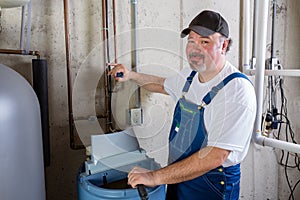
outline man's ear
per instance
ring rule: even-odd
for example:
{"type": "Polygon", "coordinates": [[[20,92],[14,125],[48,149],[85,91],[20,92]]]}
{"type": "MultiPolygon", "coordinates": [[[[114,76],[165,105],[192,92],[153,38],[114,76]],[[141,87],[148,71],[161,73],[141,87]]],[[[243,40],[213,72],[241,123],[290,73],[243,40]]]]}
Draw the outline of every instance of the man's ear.
{"type": "Polygon", "coordinates": [[[222,54],[226,54],[227,48],[229,43],[229,39],[225,39],[222,45],[221,46],[221,52],[222,54]]]}

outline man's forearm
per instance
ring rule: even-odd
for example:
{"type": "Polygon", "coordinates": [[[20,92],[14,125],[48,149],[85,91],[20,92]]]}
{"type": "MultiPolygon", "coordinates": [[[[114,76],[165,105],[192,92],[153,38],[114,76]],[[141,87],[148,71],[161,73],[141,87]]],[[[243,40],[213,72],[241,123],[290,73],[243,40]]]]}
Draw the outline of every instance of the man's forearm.
{"type": "Polygon", "coordinates": [[[151,172],[153,174],[155,185],[168,184],[172,184],[190,180],[200,176],[217,167],[221,165],[227,157],[229,153],[229,151],[223,149],[212,147],[207,147],[197,152],[185,159],[181,161],[175,163],[159,170],[151,172]]]}
{"type": "Polygon", "coordinates": [[[154,92],[165,94],[167,94],[164,88],[164,84],[165,78],[160,77],[146,74],[134,72],[135,71],[131,71],[129,74],[129,79],[134,81],[140,86],[145,89],[149,91],[154,92]]]}

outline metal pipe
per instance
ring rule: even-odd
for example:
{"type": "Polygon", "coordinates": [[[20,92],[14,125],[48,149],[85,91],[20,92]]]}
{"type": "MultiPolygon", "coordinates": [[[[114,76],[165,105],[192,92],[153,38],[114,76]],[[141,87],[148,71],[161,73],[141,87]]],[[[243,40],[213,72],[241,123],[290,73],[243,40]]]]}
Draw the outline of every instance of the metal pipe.
{"type": "MultiPolygon", "coordinates": [[[[106,47],[105,39],[107,38],[106,25],[106,1],[104,0],[102,0],[102,27],[103,25],[102,33],[102,37],[104,49],[103,54],[104,59],[104,63],[108,63],[106,61],[106,51],[104,50],[108,49],[106,47]]],[[[105,106],[106,124],[106,129],[105,133],[109,128],[108,123],[108,119],[109,101],[108,83],[108,78],[106,70],[105,71],[104,77],[105,91],[105,106]]],[[[107,69],[110,70],[110,66],[108,66],[107,69]]]]}
{"type": "MultiPolygon", "coordinates": [[[[257,46],[257,42],[258,28],[258,24],[259,22],[258,17],[259,19],[258,14],[259,14],[258,11],[259,8],[258,3],[260,0],[254,0],[254,5],[253,22],[253,44],[252,53],[253,57],[257,58],[257,51],[256,53],[257,46]]],[[[265,20],[263,19],[262,19],[260,20],[265,20]]]]}
{"type": "MultiPolygon", "coordinates": [[[[105,97],[106,117],[106,132],[109,132],[113,130],[112,123],[111,103],[112,88],[111,81],[111,76],[108,76],[107,72],[111,70],[111,68],[108,64],[107,69],[106,71],[105,69],[105,97]]],[[[105,63],[110,63],[110,57],[109,46],[108,33],[109,35],[108,28],[108,11],[107,0],[102,0],[102,20],[103,32],[104,50],[105,48],[104,55],[105,63]]]]}
{"type": "Polygon", "coordinates": [[[257,34],[258,36],[256,43],[258,53],[256,69],[255,74],[255,88],[257,103],[257,109],[256,118],[254,126],[253,137],[254,142],[260,145],[273,147],[292,152],[300,153],[300,145],[295,144],[262,136],[261,123],[262,118],[263,94],[264,73],[265,67],[265,57],[266,47],[267,29],[268,9],[269,1],[259,1],[258,6],[259,11],[258,15],[259,17],[257,34]]]}
{"type": "Polygon", "coordinates": [[[256,46],[257,37],[258,21],[259,21],[258,18],[258,0],[254,0],[254,5],[253,22],[253,38],[252,55],[252,60],[251,62],[250,69],[255,69],[256,65],[257,51],[256,53],[257,45],[256,46]]]}
{"type": "Polygon", "coordinates": [[[243,55],[243,61],[242,59],[243,67],[243,71],[250,68],[250,63],[249,65],[250,59],[250,32],[251,28],[250,21],[250,10],[251,12],[250,5],[250,0],[243,0],[243,15],[242,32],[243,36],[242,39],[243,51],[242,49],[243,55]]]}
{"type": "MultiPolygon", "coordinates": [[[[277,4],[276,0],[271,1],[273,2],[273,6],[272,21],[272,35],[271,50],[271,58],[275,58],[276,57],[275,53],[276,49],[275,39],[276,31],[276,8],[277,4]]],[[[274,67],[273,64],[272,67],[274,67]]]]}
{"type": "MultiPolygon", "coordinates": [[[[276,0],[272,0],[272,5],[273,9],[272,16],[272,22],[271,41],[271,58],[266,61],[266,64],[265,69],[272,70],[274,70],[277,63],[273,62],[276,60],[277,62],[277,59],[275,59],[275,42],[276,24],[276,0]]],[[[272,76],[268,76],[267,90],[268,92],[268,111],[271,112],[272,112],[273,108],[274,108],[277,106],[275,105],[276,99],[274,87],[274,77],[272,76]]]]}
{"type": "MultiPolygon", "coordinates": [[[[112,85],[112,78],[110,75],[106,74],[108,82],[108,103],[107,120],[107,132],[111,132],[115,129],[113,129],[112,116],[112,109],[111,104],[113,88],[112,85]]],[[[106,28],[105,27],[106,35],[106,45],[107,59],[107,63],[110,63],[110,51],[109,34],[109,29],[108,25],[109,21],[108,10],[108,0],[105,0],[105,16],[106,24],[105,22],[106,28]]],[[[110,71],[110,67],[109,65],[109,69],[110,71]]]]}
{"type": "Polygon", "coordinates": [[[66,62],[67,78],[67,82],[68,102],[68,108],[69,124],[70,144],[71,149],[75,149],[73,150],[79,149],[83,149],[85,145],[75,144],[74,119],[73,114],[72,94],[73,89],[72,80],[72,72],[70,64],[70,48],[69,29],[69,15],[68,17],[69,4],[68,0],[64,0],[63,5],[64,3],[64,20],[65,36],[66,56],[66,62]]]}
{"type": "MultiPolygon", "coordinates": [[[[285,76],[296,77],[300,77],[300,70],[294,69],[296,70],[289,69],[285,69],[287,70],[264,70],[264,75],[267,76],[285,76]]],[[[244,73],[250,76],[251,76],[255,75],[256,71],[254,68],[254,70],[250,69],[249,70],[245,70],[244,73]]]]}
{"type": "Polygon", "coordinates": [[[115,56],[114,62],[117,63],[118,63],[117,58],[118,58],[117,49],[117,42],[116,37],[117,33],[116,28],[116,0],[114,0],[112,1],[113,7],[113,23],[114,39],[114,56],[115,54],[114,58],[115,56]]]}
{"type": "Polygon", "coordinates": [[[40,52],[38,51],[31,51],[27,52],[24,50],[18,50],[4,49],[0,49],[0,54],[7,54],[22,55],[28,55],[37,56],[38,60],[40,57],[40,52]]]}
{"type": "MultiPolygon", "coordinates": [[[[138,72],[138,52],[137,48],[138,44],[137,23],[138,23],[137,16],[137,0],[131,0],[131,7],[132,13],[131,17],[132,23],[132,52],[131,56],[132,60],[132,70],[138,72]]],[[[136,108],[140,108],[141,104],[140,106],[140,88],[139,86],[135,92],[135,106],[136,108]]]]}
{"type": "Polygon", "coordinates": [[[256,5],[259,12],[257,14],[260,20],[259,20],[255,26],[258,26],[257,33],[258,36],[256,42],[255,40],[255,45],[257,48],[258,55],[257,59],[255,75],[255,87],[257,102],[257,109],[255,125],[255,130],[260,132],[261,128],[261,118],[262,114],[263,98],[263,87],[264,81],[265,59],[266,45],[267,31],[268,9],[268,1],[258,1],[260,2],[256,5]]]}
{"type": "Polygon", "coordinates": [[[22,13],[21,22],[21,26],[20,41],[20,49],[23,50],[24,48],[23,43],[24,45],[24,35],[25,19],[25,6],[26,5],[22,6],[22,13]]]}
{"type": "Polygon", "coordinates": [[[261,145],[264,146],[268,146],[284,150],[291,152],[298,153],[299,155],[300,151],[300,146],[299,144],[295,144],[293,143],[280,140],[269,138],[262,136],[259,134],[256,139],[256,143],[261,145]]]}
{"type": "MultiPolygon", "coordinates": [[[[24,45],[25,19],[25,11],[26,5],[23,5],[22,8],[21,25],[20,40],[19,49],[21,50],[16,50],[2,49],[1,48],[0,53],[6,54],[10,54],[29,55],[37,55],[39,59],[39,53],[36,51],[30,51],[30,44],[31,26],[31,16],[32,4],[32,0],[30,0],[27,4],[28,9],[27,24],[27,33],[26,44],[26,48],[24,51],[24,45]]],[[[1,11],[1,7],[0,9],[1,11]]]]}
{"type": "Polygon", "coordinates": [[[31,18],[32,4],[32,0],[30,0],[30,1],[27,5],[28,14],[27,17],[27,30],[26,45],[26,52],[28,52],[30,48],[30,43],[31,39],[30,41],[31,31],[31,18]]]}

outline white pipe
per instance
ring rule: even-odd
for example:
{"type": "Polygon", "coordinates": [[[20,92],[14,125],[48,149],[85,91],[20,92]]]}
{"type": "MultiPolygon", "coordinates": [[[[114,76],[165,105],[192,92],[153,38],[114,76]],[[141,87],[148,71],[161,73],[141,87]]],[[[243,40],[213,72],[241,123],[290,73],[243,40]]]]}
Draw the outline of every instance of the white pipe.
{"type": "Polygon", "coordinates": [[[258,8],[259,8],[258,4],[258,0],[254,0],[254,7],[253,12],[254,10],[253,17],[253,32],[252,55],[250,66],[251,69],[254,69],[256,65],[257,54],[256,49],[257,51],[257,38],[258,32],[257,34],[258,24],[258,8]]]}
{"type": "MultiPolygon", "coordinates": [[[[258,23],[257,30],[257,36],[258,36],[255,42],[255,46],[257,47],[257,60],[256,64],[255,81],[255,88],[257,103],[257,110],[255,124],[254,128],[255,132],[259,131],[260,133],[262,111],[263,99],[263,91],[265,63],[266,41],[267,35],[267,31],[268,9],[268,0],[260,0],[257,4],[258,8],[257,9],[258,13],[257,14],[259,19],[257,23],[258,23]]],[[[259,134],[254,134],[257,135],[259,134]]]]}
{"type": "MultiPolygon", "coordinates": [[[[300,70],[293,70],[287,69],[285,70],[264,70],[264,75],[267,76],[285,76],[296,77],[300,77],[300,70]]],[[[244,72],[246,75],[252,76],[255,75],[256,71],[255,69],[248,69],[244,70],[244,72]]]]}
{"type": "Polygon", "coordinates": [[[243,33],[243,41],[242,39],[243,45],[243,61],[242,59],[243,67],[243,71],[244,71],[250,68],[250,63],[249,65],[250,59],[250,33],[251,29],[250,20],[251,16],[250,13],[251,9],[250,4],[250,0],[244,0],[243,3],[243,25],[242,29],[243,33]]]}
{"type": "Polygon", "coordinates": [[[22,6],[22,11],[21,26],[20,41],[20,50],[23,50],[24,46],[23,48],[24,40],[24,31],[25,21],[24,23],[25,15],[25,6],[26,5],[22,6]]]}
{"type": "Polygon", "coordinates": [[[280,140],[269,138],[262,136],[259,134],[256,139],[256,143],[257,143],[263,146],[268,146],[272,147],[277,148],[291,152],[293,152],[299,154],[300,152],[300,146],[299,144],[295,144],[293,143],[280,140]]]}
{"type": "MultiPolygon", "coordinates": [[[[137,0],[131,0],[132,16],[132,29],[133,33],[132,38],[132,49],[133,47],[132,56],[132,70],[138,72],[138,49],[137,51],[138,45],[138,32],[137,27],[138,23],[137,8],[137,0]]],[[[140,93],[140,89],[138,88],[135,92],[135,106],[136,108],[140,108],[141,107],[140,98],[141,100],[140,93]]]]}
{"type": "Polygon", "coordinates": [[[255,75],[255,88],[257,103],[257,109],[256,118],[254,126],[253,137],[254,142],[261,145],[273,147],[289,151],[291,152],[300,153],[300,145],[265,137],[261,135],[261,130],[263,99],[263,85],[264,81],[265,61],[266,44],[267,32],[268,8],[269,2],[268,0],[259,0],[257,6],[258,4],[258,18],[261,20],[258,20],[258,25],[256,45],[257,49],[257,59],[255,75]]]}
{"type": "Polygon", "coordinates": [[[27,10],[28,8],[27,24],[27,31],[26,46],[26,54],[28,54],[30,50],[30,44],[31,28],[31,18],[32,4],[32,0],[30,0],[30,2],[26,5],[28,6],[27,10]]]}

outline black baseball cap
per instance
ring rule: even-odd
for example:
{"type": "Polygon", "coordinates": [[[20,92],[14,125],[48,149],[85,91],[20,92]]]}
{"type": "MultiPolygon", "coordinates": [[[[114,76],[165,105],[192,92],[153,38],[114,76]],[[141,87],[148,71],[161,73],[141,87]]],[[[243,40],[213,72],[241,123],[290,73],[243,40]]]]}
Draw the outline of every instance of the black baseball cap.
{"type": "Polygon", "coordinates": [[[208,10],[204,10],[206,11],[203,11],[194,18],[189,25],[189,27],[184,29],[181,33],[181,38],[183,38],[189,34],[191,30],[197,33],[202,36],[206,37],[213,34],[217,32],[221,34],[227,38],[229,37],[229,29],[228,25],[226,21],[220,14],[213,11],[208,10]]]}

